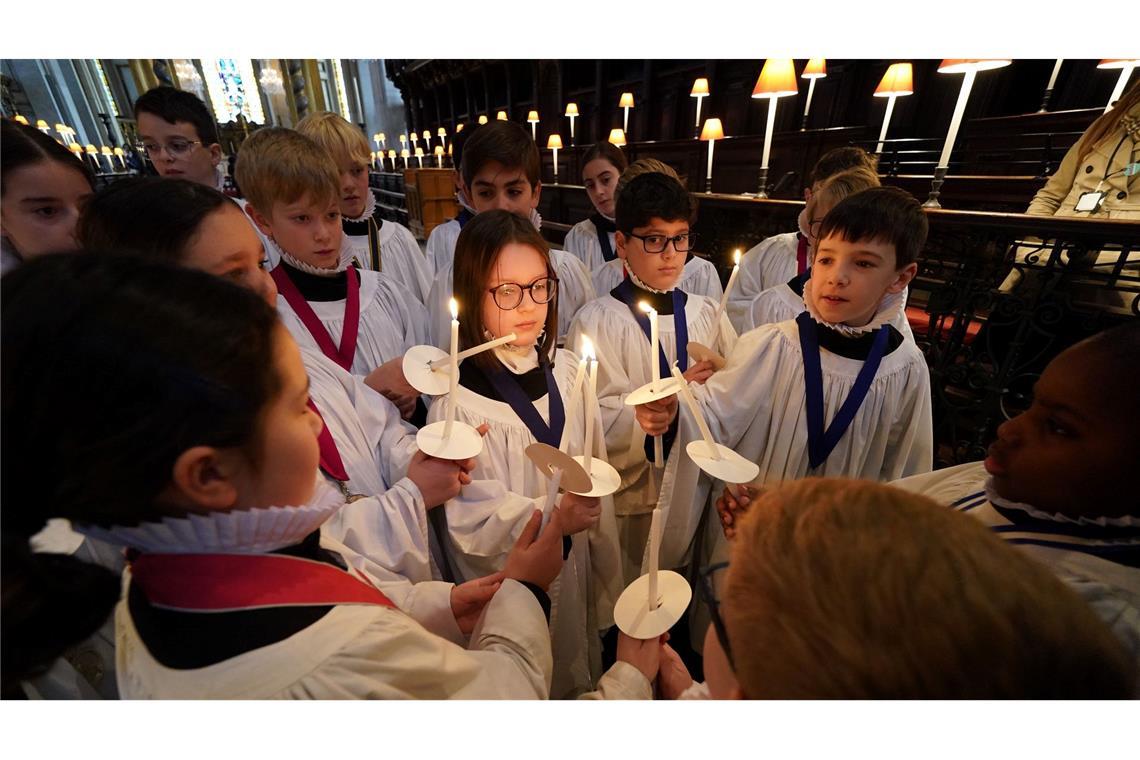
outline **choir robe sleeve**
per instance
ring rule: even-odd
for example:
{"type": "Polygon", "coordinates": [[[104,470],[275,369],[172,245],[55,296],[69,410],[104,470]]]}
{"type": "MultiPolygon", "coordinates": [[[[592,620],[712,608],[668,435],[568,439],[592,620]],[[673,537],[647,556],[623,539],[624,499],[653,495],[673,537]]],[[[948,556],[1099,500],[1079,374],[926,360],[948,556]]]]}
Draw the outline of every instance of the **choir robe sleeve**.
{"type": "Polygon", "coordinates": [[[369,605],[338,605],[319,620],[286,639],[201,668],[176,670],[164,667],[150,656],[135,627],[124,599],[116,609],[117,649],[120,694],[130,699],[547,699],[552,670],[550,640],[544,613],[533,593],[515,580],[506,580],[485,608],[465,648],[433,634],[399,610],[369,605]]]}
{"type": "Polygon", "coordinates": [[[620,283],[624,276],[623,262],[619,257],[599,266],[592,270],[591,278],[594,289],[598,297],[606,296],[620,283]]]}
{"type": "Polygon", "coordinates": [[[552,249],[549,254],[559,280],[558,289],[558,304],[559,342],[564,341],[569,333],[573,318],[584,305],[596,297],[594,286],[588,269],[578,258],[564,250],[552,249]]]}
{"type": "Polygon", "coordinates": [[[680,287],[685,292],[692,295],[702,295],[718,303],[723,295],[723,290],[716,267],[713,263],[706,259],[695,256],[692,256],[684,266],[680,287]]]}
{"type": "Polygon", "coordinates": [[[796,274],[795,258],[797,241],[795,232],[768,237],[742,255],[738,277],[726,309],[733,325],[740,334],[761,324],[793,318],[799,311],[787,317],[757,321],[750,314],[754,299],[769,288],[782,286],[796,274]]]}
{"type": "Polygon", "coordinates": [[[386,220],[380,230],[381,264],[384,272],[392,276],[402,288],[421,304],[426,304],[432,281],[428,260],[410,231],[401,224],[386,220]]]}
{"type": "Polygon", "coordinates": [[[634,665],[621,661],[617,661],[606,671],[598,681],[595,690],[581,695],[578,699],[585,700],[653,700],[653,688],[651,683],[634,665]]]}
{"type": "MultiPolygon", "coordinates": [[[[424,305],[401,289],[401,285],[392,277],[381,273],[361,272],[377,283],[369,304],[365,307],[365,290],[362,286],[361,322],[357,342],[357,349],[352,368],[355,374],[366,375],[385,362],[403,356],[410,347],[428,342],[428,315],[424,305]]],[[[339,345],[340,335],[339,328],[334,336],[339,345]]],[[[339,327],[343,329],[343,316],[339,327]]]]}
{"type": "Polygon", "coordinates": [[[445,267],[450,268],[454,255],[455,244],[461,229],[459,223],[453,219],[436,226],[429,235],[426,245],[426,255],[428,263],[429,276],[436,277],[445,267]]]}

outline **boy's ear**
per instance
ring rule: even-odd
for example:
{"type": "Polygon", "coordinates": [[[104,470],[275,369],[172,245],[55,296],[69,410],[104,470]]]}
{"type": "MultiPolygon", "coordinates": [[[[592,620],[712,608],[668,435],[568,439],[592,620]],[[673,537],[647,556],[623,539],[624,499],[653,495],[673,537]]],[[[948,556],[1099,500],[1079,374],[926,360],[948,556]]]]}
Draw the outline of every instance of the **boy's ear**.
{"type": "Polygon", "coordinates": [[[886,292],[894,294],[901,292],[914,278],[917,273],[917,264],[913,262],[896,271],[896,278],[888,288],[886,292]]]}
{"type": "Polygon", "coordinates": [[[272,238],[271,226],[268,220],[252,203],[246,203],[245,210],[249,217],[254,223],[262,234],[268,237],[272,238]]]}
{"type": "Polygon", "coordinates": [[[538,181],[533,187],[533,194],[531,204],[531,208],[537,208],[540,198],[542,188],[541,181],[538,181]]]}
{"type": "Polygon", "coordinates": [[[622,231],[619,230],[615,232],[615,241],[617,249],[616,253],[622,261],[626,261],[626,245],[628,244],[628,240],[622,231]]]}
{"type": "Polygon", "coordinates": [[[213,166],[218,166],[221,160],[221,156],[222,154],[220,144],[214,143],[207,148],[210,153],[213,166]]]}
{"type": "Polygon", "coordinates": [[[171,501],[182,506],[192,513],[232,508],[237,502],[238,489],[234,479],[236,468],[233,454],[208,446],[195,446],[183,452],[173,464],[170,491],[171,501]]]}

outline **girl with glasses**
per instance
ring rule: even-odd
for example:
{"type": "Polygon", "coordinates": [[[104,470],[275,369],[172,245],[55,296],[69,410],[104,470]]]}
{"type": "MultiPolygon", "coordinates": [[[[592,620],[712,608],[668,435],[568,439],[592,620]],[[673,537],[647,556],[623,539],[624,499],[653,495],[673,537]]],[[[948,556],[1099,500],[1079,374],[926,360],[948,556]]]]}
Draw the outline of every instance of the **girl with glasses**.
{"type": "MultiPolygon", "coordinates": [[[[524,453],[537,440],[559,448],[567,429],[568,454],[583,454],[585,404],[578,400],[573,418],[566,416],[571,404],[569,394],[580,362],[571,351],[555,347],[558,320],[559,280],[555,277],[547,244],[528,220],[505,210],[487,210],[472,218],[464,227],[456,243],[454,289],[459,308],[459,347],[460,351],[514,332],[516,340],[462,361],[456,397],[456,419],[476,427],[485,426],[484,446],[471,473],[472,478],[500,481],[511,492],[536,501],[485,503],[479,507],[452,501],[445,505],[447,533],[444,549],[456,574],[465,578],[497,573],[535,503],[542,504],[550,484],[524,453]]],[[[601,673],[600,634],[613,625],[612,609],[622,589],[612,500],[563,493],[558,503],[566,561],[552,596],[553,610],[551,625],[555,666],[551,697],[574,696],[591,689],[601,673]]],[[[448,401],[440,397],[429,410],[429,423],[446,418],[448,401]]],[[[595,420],[594,456],[605,457],[600,417],[595,420]]],[[[646,688],[649,684],[633,672],[623,674],[646,688]]]]}

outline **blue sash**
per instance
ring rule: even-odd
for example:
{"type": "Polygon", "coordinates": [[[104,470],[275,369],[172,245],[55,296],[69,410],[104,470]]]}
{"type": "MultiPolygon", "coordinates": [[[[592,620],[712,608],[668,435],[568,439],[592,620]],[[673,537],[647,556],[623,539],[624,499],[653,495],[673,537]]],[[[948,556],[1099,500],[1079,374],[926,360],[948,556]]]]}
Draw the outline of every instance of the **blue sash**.
{"type": "MultiPolygon", "coordinates": [[[[685,307],[688,295],[678,287],[671,291],[672,298],[677,361],[678,367],[684,372],[688,367],[687,345],[689,341],[685,307]]],[[[634,302],[634,287],[630,278],[624,277],[622,282],[610,293],[628,306],[632,314],[648,340],[651,340],[651,328],[648,317],[634,302]]],[[[659,340],[660,377],[667,378],[671,375],[671,369],[662,345],[659,340]]]]}
{"type": "Polygon", "coordinates": [[[474,214],[464,207],[461,207],[459,214],[455,217],[455,221],[457,221],[461,229],[464,227],[467,222],[474,218],[474,214]]]}
{"type": "Polygon", "coordinates": [[[539,362],[546,379],[550,424],[545,423],[539,413],[512,373],[500,366],[488,372],[487,377],[496,390],[523,422],[536,440],[557,448],[560,444],[565,422],[565,412],[561,395],[555,380],[550,362],[546,357],[542,357],[539,362]]]}
{"type": "Polygon", "coordinates": [[[796,317],[803,359],[808,437],[809,465],[813,470],[824,463],[852,423],[868,392],[886,351],[889,331],[884,327],[877,329],[871,350],[858,374],[854,385],[829,426],[824,429],[824,408],[822,372],[817,323],[806,310],[796,317]]]}
{"type": "Polygon", "coordinates": [[[605,262],[609,262],[617,258],[616,254],[613,249],[609,237],[609,232],[614,231],[615,227],[613,223],[606,219],[600,214],[595,214],[590,217],[590,221],[595,225],[597,236],[603,257],[605,262]]]}

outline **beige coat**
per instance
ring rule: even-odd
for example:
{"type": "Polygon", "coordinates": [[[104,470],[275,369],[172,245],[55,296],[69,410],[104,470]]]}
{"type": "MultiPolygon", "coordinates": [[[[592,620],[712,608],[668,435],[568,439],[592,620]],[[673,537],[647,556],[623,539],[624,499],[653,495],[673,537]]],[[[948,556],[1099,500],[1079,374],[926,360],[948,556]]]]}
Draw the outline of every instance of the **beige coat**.
{"type": "MultiPolygon", "coordinates": [[[[1121,170],[1130,163],[1140,161],[1140,138],[1135,134],[1126,136],[1122,129],[1118,129],[1096,144],[1090,154],[1081,162],[1075,144],[1068,152],[1055,173],[1037,193],[1026,211],[1029,215],[1062,216],[1140,220],[1140,175],[1124,176],[1121,170]],[[1099,210],[1094,213],[1076,211],[1075,206],[1081,194],[1097,189],[1098,183],[1102,183],[1100,189],[1107,194],[1099,210]],[[1116,175],[1101,182],[1107,173],[1116,175]],[[1110,167],[1107,162],[1115,151],[1110,167]]],[[[1140,119],[1140,105],[1136,105],[1128,115],[1134,119],[1140,119]]]]}

